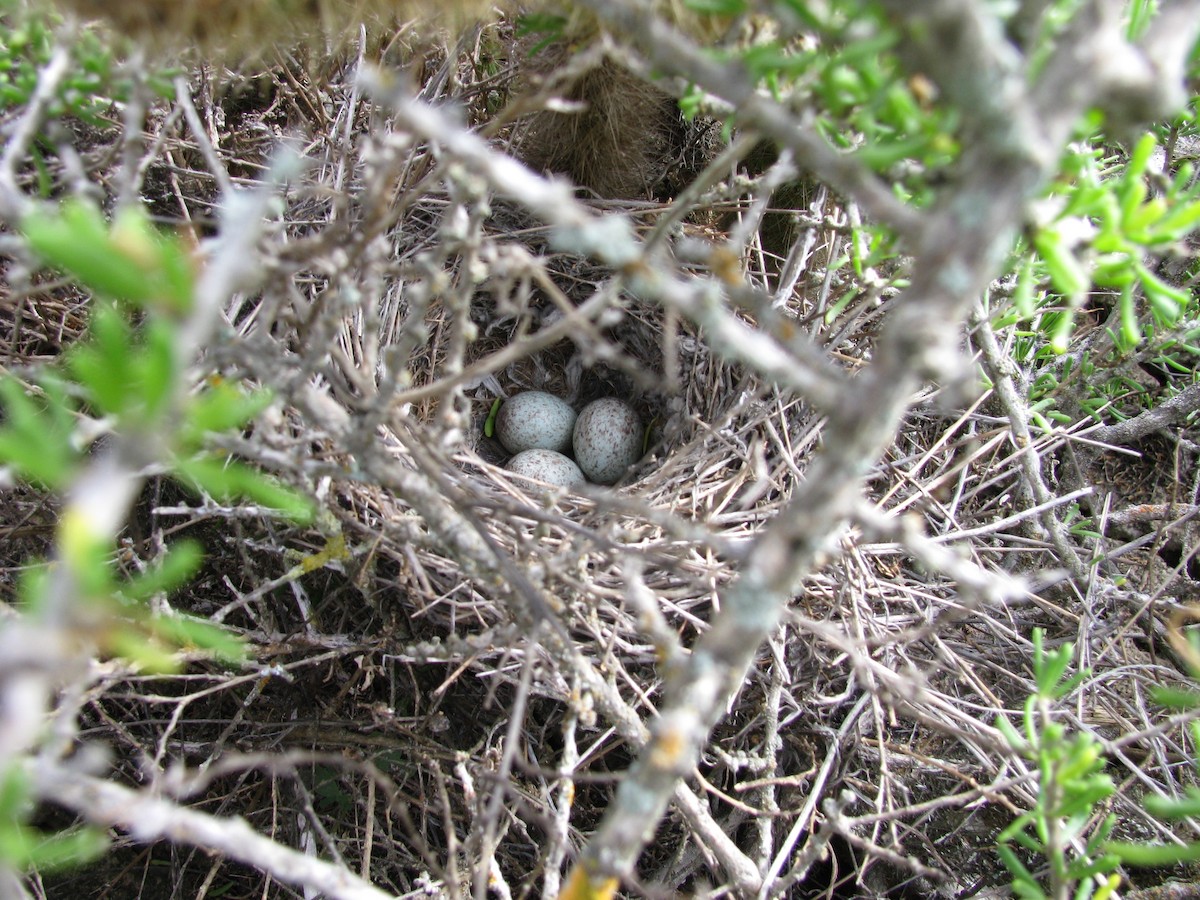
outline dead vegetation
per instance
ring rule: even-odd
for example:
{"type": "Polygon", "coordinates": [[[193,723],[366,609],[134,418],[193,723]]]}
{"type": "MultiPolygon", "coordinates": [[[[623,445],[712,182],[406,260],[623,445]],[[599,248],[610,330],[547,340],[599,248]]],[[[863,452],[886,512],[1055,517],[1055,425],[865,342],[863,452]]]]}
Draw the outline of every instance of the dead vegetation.
{"type": "MultiPolygon", "coordinates": [[[[231,299],[221,340],[207,351],[210,371],[274,388],[277,410],[228,448],[315,493],[330,516],[319,531],[301,532],[152,482],[121,549],[132,571],[180,536],[199,537],[208,553],[204,572],[171,605],[223,623],[252,644],[256,666],[231,673],[197,657],[180,676],[148,678],[112,660],[102,663],[82,705],[80,739],[109,746],[116,781],[159,789],[213,815],[243,817],[263,835],[337,862],[396,896],[554,895],[562,872],[599,820],[644,738],[672,660],[705,631],[752,538],[780,512],[822,441],[824,421],[806,400],[714,350],[707,333],[677,312],[613,289],[608,268],[553,247],[542,225],[356,89],[353,56],[313,71],[284,57],[264,61],[254,75],[190,73],[198,132],[175,103],[152,102],[135,175],[109,153],[87,159],[89,179],[115,192],[136,176],[154,209],[202,239],[223,182],[252,182],[281,135],[310,163],[283,195],[284,211],[261,247],[261,291],[231,299]],[[505,476],[502,450],[481,431],[493,399],[526,388],[550,389],[577,405],[604,394],[631,398],[652,428],[647,456],[617,489],[543,497],[505,476]]],[[[992,849],[999,831],[1032,802],[1030,774],[992,727],[997,713],[1018,711],[1031,690],[1029,634],[1041,626],[1055,643],[1071,640],[1093,673],[1063,717],[1106,741],[1123,836],[1161,839],[1163,827],[1141,811],[1142,796],[1192,784],[1194,750],[1182,725],[1148,702],[1148,687],[1189,683],[1165,635],[1171,611],[1195,590],[1195,426],[1173,428],[1133,445],[1094,447],[1083,425],[1014,442],[1008,410],[991,391],[940,388],[918,397],[849,527],[829,536],[822,567],[804,583],[684,788],[693,798],[668,816],[626,887],[630,896],[751,895],[730,868],[750,859],[772,897],[1003,897],[1007,882],[992,849]],[[1040,525],[1021,460],[1039,457],[1057,510],[1082,501],[1106,512],[1112,532],[1076,543],[1086,578],[1069,571],[1040,525]],[[962,576],[967,570],[1028,587],[997,593],[962,576]],[[949,549],[960,571],[931,564],[949,549]]],[[[741,239],[745,302],[736,317],[777,334],[806,333],[848,374],[869,362],[894,296],[823,265],[844,255],[856,212],[823,187],[805,193],[786,248],[760,241],[760,186],[726,159],[700,177],[713,185],[681,206],[661,190],[685,137],[667,96],[603,60],[563,81],[566,106],[513,118],[495,133],[536,166],[575,176],[595,212],[632,214],[641,234],[672,243],[703,274],[705,242],[741,239]],[[832,315],[833,300],[854,289],[854,300],[832,315]]],[[[29,880],[33,896],[301,896],[258,870],[164,841],[145,845],[132,836],[94,868],[29,880]]],[[[417,89],[428,103],[463,105],[484,129],[518,84],[516,42],[503,22],[424,59],[417,89]]],[[[11,270],[3,310],[4,366],[17,372],[68,347],[84,325],[79,298],[11,270]]],[[[3,516],[5,584],[46,544],[51,501],[28,491],[7,492],[3,516]]],[[[1129,873],[1138,888],[1163,877],[1162,873],[1129,873]]],[[[46,824],[70,821],[65,810],[45,809],[46,824]]],[[[566,54],[537,64],[547,80],[566,54]]]]}

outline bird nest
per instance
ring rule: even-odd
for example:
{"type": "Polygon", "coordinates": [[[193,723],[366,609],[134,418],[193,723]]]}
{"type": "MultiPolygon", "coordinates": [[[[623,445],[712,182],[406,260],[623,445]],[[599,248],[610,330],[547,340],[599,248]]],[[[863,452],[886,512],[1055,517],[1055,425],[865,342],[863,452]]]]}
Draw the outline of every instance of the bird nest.
{"type": "MultiPolygon", "coordinates": [[[[495,890],[548,889],[603,813],[661,696],[663,658],[705,632],[751,541],[781,512],[822,441],[822,421],[802,398],[714,351],[706,333],[677,310],[637,298],[593,260],[559,250],[546,226],[492,188],[447,148],[418,137],[396,112],[359,94],[351,61],[317,79],[285,59],[255,74],[192,83],[202,122],[238,121],[241,155],[229,160],[159,103],[141,167],[181,226],[203,235],[226,172],[211,171],[212,160],[260,172],[278,130],[303,146],[308,169],[283,192],[285,212],[260,248],[262,289],[230,302],[225,333],[206,358],[213,371],[273,388],[278,408],[229,448],[315,494],[328,514],[319,530],[303,532],[156,484],[145,498],[130,558],[153,555],[164,533],[199,535],[210,553],[206,570],[174,603],[246,636],[262,669],[231,675],[198,658],[184,677],[160,679],[151,692],[135,672],[116,672],[86,711],[86,728],[112,742],[121,773],[138,783],[147,764],[185,763],[204,773],[197,804],[239,814],[278,840],[331,852],[387,890],[464,894],[481,879],[495,890]],[[615,487],[543,490],[504,471],[505,452],[483,427],[495,400],[528,389],[549,390],[577,407],[603,395],[628,399],[650,427],[645,455],[615,487]]],[[[990,849],[1000,828],[1032,797],[988,725],[999,711],[1019,709],[1030,690],[1027,635],[1035,625],[1082,640],[1070,588],[992,610],[914,560],[898,528],[867,515],[830,539],[822,568],[804,582],[689,783],[703,801],[664,822],[631,881],[652,896],[733,884],[714,826],[748,858],[777,863],[775,888],[791,896],[950,896],[1006,883],[990,849]]],[[[580,197],[599,216],[628,216],[643,237],[667,241],[705,278],[703,249],[737,238],[748,296],[730,315],[757,327],[805,332],[849,373],[868,361],[892,294],[844,266],[857,216],[821,187],[792,188],[784,257],[759,233],[766,202],[752,173],[728,166],[682,208],[671,200],[580,197]]],[[[920,515],[940,542],[963,532],[963,559],[986,571],[1038,570],[1054,562],[1009,506],[1023,476],[994,400],[959,408],[936,392],[920,398],[866,491],[877,509],[920,515]]],[[[428,103],[452,104],[499,149],[536,142],[547,121],[503,113],[518,56],[503,23],[423,60],[416,89],[428,103]]],[[[1165,742],[1130,683],[1099,674],[1078,720],[1140,753],[1165,742]]],[[[1101,673],[1137,663],[1137,678],[1179,678],[1146,651],[1157,639],[1118,595],[1088,595],[1111,608],[1101,673]]],[[[157,849],[62,879],[165,879],[182,896],[211,878],[210,863],[157,849]]],[[[1148,754],[1126,765],[1160,784],[1179,777],[1148,754]]],[[[46,352],[17,318],[9,346],[30,358],[46,352]]],[[[262,875],[227,864],[219,877],[262,894],[262,875]]],[[[76,313],[65,299],[37,306],[42,319],[65,322],[76,313]]],[[[1132,789],[1116,798],[1132,832],[1142,820],[1132,789]]],[[[1065,437],[1046,434],[1035,448],[1046,457],[1064,452],[1065,437]]],[[[616,159],[587,162],[601,172],[621,165],[616,159]]]]}

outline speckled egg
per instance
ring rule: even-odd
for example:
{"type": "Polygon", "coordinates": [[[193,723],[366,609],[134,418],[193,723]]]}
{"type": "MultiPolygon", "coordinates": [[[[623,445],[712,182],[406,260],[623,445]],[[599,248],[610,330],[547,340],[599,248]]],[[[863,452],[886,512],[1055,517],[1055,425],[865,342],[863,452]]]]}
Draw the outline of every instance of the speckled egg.
{"type": "Polygon", "coordinates": [[[564,452],[570,448],[576,414],[570,405],[560,398],[548,393],[539,391],[528,391],[514,395],[501,406],[495,422],[495,433],[505,449],[514,454],[531,449],[543,449],[564,452]]]}
{"type": "Polygon", "coordinates": [[[585,479],[583,472],[570,458],[556,451],[538,448],[521,451],[510,459],[506,467],[511,473],[561,487],[570,488],[584,483],[585,479]]]}
{"type": "Polygon", "coordinates": [[[641,455],[643,436],[641,423],[637,414],[627,403],[615,398],[604,398],[591,403],[580,413],[575,423],[573,434],[574,455],[579,467],[591,482],[608,485],[615,483],[641,455]]]}

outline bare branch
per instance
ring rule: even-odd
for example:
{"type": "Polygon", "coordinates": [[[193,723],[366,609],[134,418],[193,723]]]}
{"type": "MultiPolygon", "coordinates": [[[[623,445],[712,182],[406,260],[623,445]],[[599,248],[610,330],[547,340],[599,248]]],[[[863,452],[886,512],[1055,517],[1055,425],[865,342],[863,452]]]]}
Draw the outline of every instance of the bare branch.
{"type": "Polygon", "coordinates": [[[42,760],[31,766],[30,776],[39,793],[76,812],[93,824],[123,829],[139,842],[150,842],[166,839],[221,855],[265,870],[281,882],[322,892],[339,900],[387,900],[393,896],[370,885],[342,866],[332,864],[284,846],[258,833],[241,818],[218,817],[190,809],[144,791],[135,790],[42,760]]]}
{"type": "Polygon", "coordinates": [[[1102,443],[1118,445],[1128,445],[1162,429],[1181,423],[1200,410],[1200,384],[1195,384],[1186,388],[1175,396],[1131,418],[1113,425],[1096,428],[1089,432],[1089,437],[1102,443]]]}

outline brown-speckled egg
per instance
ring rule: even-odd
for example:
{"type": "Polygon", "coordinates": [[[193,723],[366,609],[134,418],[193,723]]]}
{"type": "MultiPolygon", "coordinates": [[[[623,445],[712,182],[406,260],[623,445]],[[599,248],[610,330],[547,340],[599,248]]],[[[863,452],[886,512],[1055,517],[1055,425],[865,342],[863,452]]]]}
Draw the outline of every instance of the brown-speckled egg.
{"type": "Polygon", "coordinates": [[[569,450],[572,438],[572,430],[576,420],[576,413],[568,403],[560,398],[542,391],[527,391],[515,395],[502,404],[496,419],[495,432],[502,445],[512,454],[535,448],[563,452],[569,450]]]}
{"type": "Polygon", "coordinates": [[[569,457],[555,451],[539,448],[534,448],[520,452],[511,458],[506,467],[511,473],[561,487],[570,488],[584,483],[585,479],[583,472],[569,457]]]}
{"type": "Polygon", "coordinates": [[[608,485],[617,482],[641,455],[643,436],[640,419],[632,407],[617,398],[604,398],[589,404],[579,415],[575,423],[573,434],[574,455],[579,467],[591,482],[608,485]]]}

